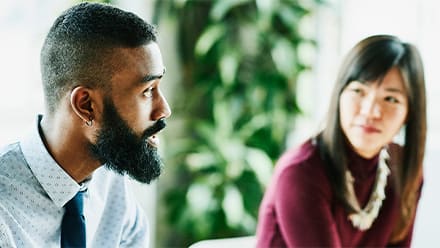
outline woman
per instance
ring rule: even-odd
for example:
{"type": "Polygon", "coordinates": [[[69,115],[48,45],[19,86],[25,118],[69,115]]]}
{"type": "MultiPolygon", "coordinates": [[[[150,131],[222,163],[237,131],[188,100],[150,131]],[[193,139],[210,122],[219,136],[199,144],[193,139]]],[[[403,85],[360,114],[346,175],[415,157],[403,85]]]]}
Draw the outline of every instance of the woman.
{"type": "Polygon", "coordinates": [[[297,148],[286,153],[279,159],[271,183],[266,192],[260,208],[257,235],[257,247],[365,247],[410,246],[415,215],[422,182],[422,162],[424,154],[426,134],[426,110],[424,76],[422,62],[418,51],[413,45],[401,42],[397,37],[385,35],[378,35],[364,39],[353,48],[345,59],[337,79],[328,112],[327,123],[320,133],[297,148]],[[393,139],[401,130],[404,135],[404,142],[401,146],[393,143],[393,139]]]}

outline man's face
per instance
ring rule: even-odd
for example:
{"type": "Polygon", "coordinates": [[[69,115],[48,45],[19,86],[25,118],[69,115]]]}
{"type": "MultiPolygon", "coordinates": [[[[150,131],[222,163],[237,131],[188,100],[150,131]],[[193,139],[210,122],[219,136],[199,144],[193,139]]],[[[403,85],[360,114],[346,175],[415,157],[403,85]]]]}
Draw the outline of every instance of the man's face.
{"type": "Polygon", "coordinates": [[[119,69],[112,78],[111,92],[105,95],[103,102],[103,107],[95,142],[91,146],[91,154],[108,168],[122,174],[126,174],[140,182],[147,183],[159,176],[162,164],[157,152],[158,138],[156,134],[165,127],[165,118],[169,117],[171,113],[169,106],[159,88],[159,84],[164,72],[164,68],[159,48],[154,42],[139,48],[120,49],[119,69]]]}

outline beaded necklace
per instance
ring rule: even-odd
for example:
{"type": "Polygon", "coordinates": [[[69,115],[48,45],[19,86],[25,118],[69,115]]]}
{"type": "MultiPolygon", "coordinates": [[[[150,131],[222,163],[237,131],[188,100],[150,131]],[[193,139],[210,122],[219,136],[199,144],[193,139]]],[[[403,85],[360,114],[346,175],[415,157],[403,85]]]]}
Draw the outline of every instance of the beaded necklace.
{"type": "Polygon", "coordinates": [[[360,206],[355,194],[354,187],[354,178],[349,170],[346,171],[346,180],[347,192],[346,197],[349,203],[354,208],[355,212],[348,215],[348,219],[352,222],[353,226],[362,231],[369,229],[374,221],[377,217],[380,209],[385,198],[385,189],[387,182],[387,176],[391,173],[385,161],[390,157],[385,148],[380,151],[379,158],[376,180],[373,191],[367,204],[363,209],[360,206]]]}

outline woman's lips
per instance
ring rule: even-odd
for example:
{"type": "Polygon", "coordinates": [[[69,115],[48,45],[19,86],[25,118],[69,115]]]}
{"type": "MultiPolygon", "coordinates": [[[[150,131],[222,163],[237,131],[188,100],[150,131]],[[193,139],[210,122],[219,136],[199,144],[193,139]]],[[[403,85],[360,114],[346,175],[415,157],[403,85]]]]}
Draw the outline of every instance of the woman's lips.
{"type": "Polygon", "coordinates": [[[374,127],[375,126],[365,125],[360,125],[360,127],[364,132],[369,133],[380,133],[380,130],[374,127]]]}

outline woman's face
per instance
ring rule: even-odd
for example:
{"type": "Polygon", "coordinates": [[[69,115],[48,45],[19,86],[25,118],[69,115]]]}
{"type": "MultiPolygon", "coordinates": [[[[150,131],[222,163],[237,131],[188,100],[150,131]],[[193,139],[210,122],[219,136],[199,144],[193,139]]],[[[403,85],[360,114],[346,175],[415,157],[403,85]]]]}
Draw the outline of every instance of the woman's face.
{"type": "Polygon", "coordinates": [[[377,154],[383,146],[391,142],[393,138],[404,124],[408,113],[408,99],[401,74],[398,68],[394,67],[387,72],[381,83],[376,81],[363,84],[357,81],[350,82],[342,92],[339,99],[340,119],[340,123],[343,132],[354,149],[358,154],[365,158],[370,158],[377,154]]]}

